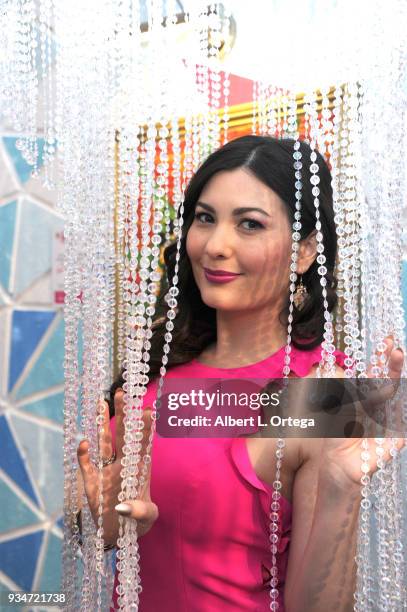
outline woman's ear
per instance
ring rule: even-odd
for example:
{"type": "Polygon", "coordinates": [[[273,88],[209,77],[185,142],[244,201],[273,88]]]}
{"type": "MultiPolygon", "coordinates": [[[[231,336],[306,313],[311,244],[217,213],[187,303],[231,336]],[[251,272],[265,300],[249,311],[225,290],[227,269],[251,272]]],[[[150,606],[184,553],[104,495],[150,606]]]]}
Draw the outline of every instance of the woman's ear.
{"type": "Polygon", "coordinates": [[[316,237],[317,231],[313,230],[307,237],[300,241],[300,245],[298,253],[297,270],[297,274],[304,274],[310,268],[312,264],[315,260],[317,256],[317,245],[318,243],[316,237]]]}

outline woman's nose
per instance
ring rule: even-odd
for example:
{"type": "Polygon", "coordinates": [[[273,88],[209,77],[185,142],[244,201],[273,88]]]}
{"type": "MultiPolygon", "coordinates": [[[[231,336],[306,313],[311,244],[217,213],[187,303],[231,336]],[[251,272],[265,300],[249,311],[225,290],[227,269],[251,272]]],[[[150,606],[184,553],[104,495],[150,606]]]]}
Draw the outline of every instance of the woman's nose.
{"type": "Polygon", "coordinates": [[[230,229],[220,224],[219,224],[211,230],[205,245],[205,251],[208,256],[213,258],[222,256],[226,258],[230,256],[233,251],[233,238],[230,229]]]}

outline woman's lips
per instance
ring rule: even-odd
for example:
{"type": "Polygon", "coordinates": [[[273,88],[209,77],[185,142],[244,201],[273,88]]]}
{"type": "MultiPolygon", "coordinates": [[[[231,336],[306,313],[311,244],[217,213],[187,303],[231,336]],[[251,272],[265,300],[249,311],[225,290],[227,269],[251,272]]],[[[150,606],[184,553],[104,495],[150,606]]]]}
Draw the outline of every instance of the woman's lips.
{"type": "Polygon", "coordinates": [[[204,268],[205,277],[209,282],[218,283],[226,283],[231,281],[237,278],[241,274],[231,273],[226,271],[220,270],[211,270],[204,268]]]}

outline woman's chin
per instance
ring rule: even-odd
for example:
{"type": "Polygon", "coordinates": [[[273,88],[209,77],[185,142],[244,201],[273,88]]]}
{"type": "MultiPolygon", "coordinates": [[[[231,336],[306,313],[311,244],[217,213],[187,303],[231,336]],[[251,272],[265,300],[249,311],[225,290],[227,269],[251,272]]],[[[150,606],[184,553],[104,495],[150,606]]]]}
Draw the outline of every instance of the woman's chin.
{"type": "Polygon", "coordinates": [[[225,297],[216,296],[212,295],[208,295],[208,292],[201,292],[201,297],[203,302],[209,307],[217,310],[232,311],[237,311],[242,309],[242,301],[238,299],[228,299],[225,297]]]}

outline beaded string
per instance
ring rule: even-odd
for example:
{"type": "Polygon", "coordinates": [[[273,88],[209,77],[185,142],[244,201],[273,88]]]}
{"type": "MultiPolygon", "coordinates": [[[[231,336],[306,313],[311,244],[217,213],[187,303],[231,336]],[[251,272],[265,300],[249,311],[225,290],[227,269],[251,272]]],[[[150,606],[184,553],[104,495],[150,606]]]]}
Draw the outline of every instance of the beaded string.
{"type": "MultiPolygon", "coordinates": [[[[290,372],[292,327],[294,306],[294,296],[296,289],[298,255],[301,225],[302,171],[302,155],[298,133],[295,128],[296,137],[293,154],[293,164],[295,175],[295,208],[292,239],[292,248],[290,270],[290,289],[286,346],[284,359],[283,376],[287,385],[290,372]]],[[[276,612],[279,608],[278,572],[277,559],[280,523],[281,475],[282,463],[284,455],[285,441],[282,437],[276,440],[276,472],[274,480],[270,516],[271,565],[270,572],[271,576],[270,583],[270,610],[276,612]]],[[[295,97],[291,99],[288,122],[293,130],[296,125],[297,106],[295,97]]]]}
{"type": "Polygon", "coordinates": [[[322,346],[321,362],[317,370],[317,376],[334,376],[336,359],[334,353],[335,349],[333,327],[333,319],[332,315],[329,311],[326,286],[328,281],[326,280],[327,269],[325,265],[326,261],[326,257],[324,253],[324,237],[321,230],[322,228],[319,209],[320,203],[319,197],[320,193],[319,185],[320,181],[320,177],[318,176],[319,166],[317,162],[316,143],[319,139],[316,92],[309,97],[309,118],[310,146],[311,150],[310,159],[311,163],[309,168],[311,173],[310,182],[312,186],[312,195],[314,199],[315,215],[316,220],[315,224],[317,247],[317,256],[316,260],[319,265],[318,269],[324,310],[324,330],[322,346]]]}

